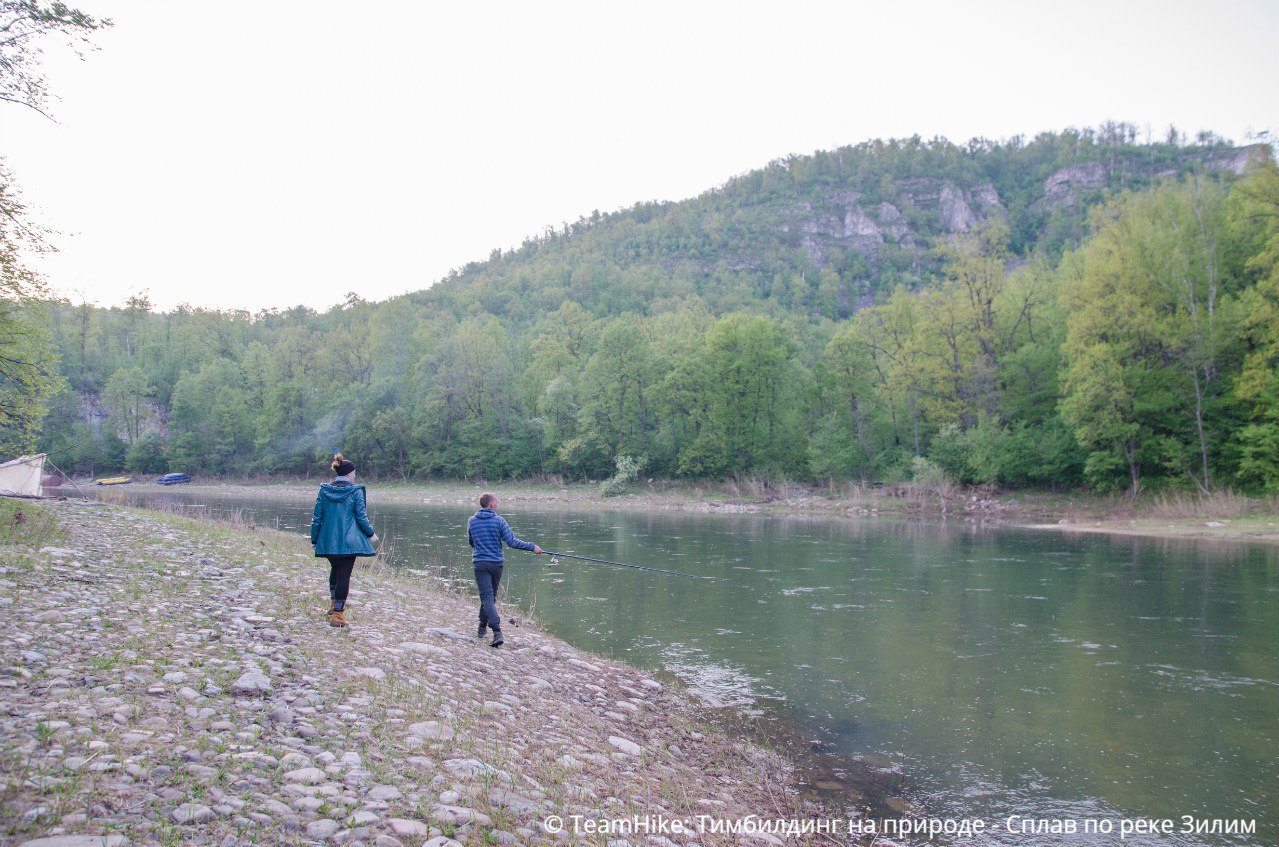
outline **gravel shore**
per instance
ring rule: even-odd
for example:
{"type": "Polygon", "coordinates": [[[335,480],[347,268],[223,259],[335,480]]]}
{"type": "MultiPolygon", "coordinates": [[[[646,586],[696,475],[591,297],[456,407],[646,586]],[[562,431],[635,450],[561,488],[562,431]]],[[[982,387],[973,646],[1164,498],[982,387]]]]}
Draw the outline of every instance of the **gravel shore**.
{"type": "Polygon", "coordinates": [[[305,539],[93,502],[10,503],[0,516],[9,525],[0,570],[0,645],[0,846],[65,847],[190,844],[235,845],[318,844],[429,847],[481,844],[699,845],[844,843],[847,836],[725,832],[722,825],[747,820],[811,822],[820,813],[791,788],[791,765],[709,721],[700,706],[633,667],[579,652],[518,615],[506,626],[507,645],[495,650],[473,636],[474,604],[383,568],[356,569],[346,630],[327,625],[327,563],[313,558],[305,539]]]}

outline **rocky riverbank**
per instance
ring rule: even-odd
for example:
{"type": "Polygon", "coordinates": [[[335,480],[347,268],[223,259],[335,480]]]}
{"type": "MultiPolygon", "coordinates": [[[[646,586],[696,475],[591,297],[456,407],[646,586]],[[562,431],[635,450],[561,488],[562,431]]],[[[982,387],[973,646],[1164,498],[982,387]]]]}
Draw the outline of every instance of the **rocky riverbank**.
{"type": "MultiPolygon", "coordinates": [[[[93,502],[4,503],[0,581],[0,645],[0,847],[319,844],[430,847],[481,844],[715,845],[784,843],[747,822],[829,822],[831,817],[794,792],[789,762],[716,725],[686,696],[629,666],[583,653],[511,615],[505,647],[493,649],[474,637],[472,604],[375,565],[355,572],[347,629],[327,626],[327,564],[314,559],[304,539],[93,502]]],[[[847,836],[816,833],[785,837],[785,844],[846,843],[847,836]]]]}

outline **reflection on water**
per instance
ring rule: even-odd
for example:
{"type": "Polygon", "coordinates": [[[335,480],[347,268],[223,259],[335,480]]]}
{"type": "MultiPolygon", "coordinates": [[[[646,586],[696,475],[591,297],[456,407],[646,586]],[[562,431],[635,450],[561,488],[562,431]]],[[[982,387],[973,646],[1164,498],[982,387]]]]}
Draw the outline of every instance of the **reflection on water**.
{"type": "MultiPolygon", "coordinates": [[[[509,602],[531,605],[549,629],[577,646],[675,675],[709,706],[740,707],[788,727],[794,738],[850,764],[819,781],[830,788],[848,784],[868,768],[907,776],[915,800],[929,816],[986,820],[995,831],[980,843],[1027,844],[1027,837],[999,830],[1009,816],[1044,819],[1173,818],[1256,820],[1255,838],[1186,834],[1129,837],[1127,845],[1279,844],[1279,761],[1279,559],[1268,547],[983,530],[965,524],[945,526],[825,518],[539,511],[512,504],[505,512],[518,536],[559,551],[716,577],[715,582],[561,560],[558,566],[519,551],[508,555],[509,602]]],[[[473,507],[378,504],[375,486],[369,494],[375,523],[401,565],[432,567],[470,582],[464,525],[473,507]]],[[[218,503],[252,511],[260,524],[304,534],[310,522],[310,501],[241,498],[218,503]]],[[[1034,844],[1110,843],[1104,838],[1036,835],[1034,844]]],[[[139,492],[105,492],[135,500],[192,498],[180,492],[139,492]]]]}
{"type": "MultiPolygon", "coordinates": [[[[699,701],[716,708],[736,707],[751,715],[761,715],[758,706],[762,700],[785,700],[784,696],[764,684],[762,680],[749,674],[744,670],[699,649],[675,642],[660,649],[661,667],[681,679],[687,688],[699,701]]],[[[719,634],[741,634],[728,630],[720,630],[719,634]]]]}

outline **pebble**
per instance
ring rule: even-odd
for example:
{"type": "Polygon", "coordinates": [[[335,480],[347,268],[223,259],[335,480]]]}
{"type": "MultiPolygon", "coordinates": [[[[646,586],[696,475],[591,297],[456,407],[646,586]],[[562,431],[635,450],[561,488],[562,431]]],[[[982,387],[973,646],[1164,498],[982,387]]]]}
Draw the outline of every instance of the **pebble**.
{"type": "Polygon", "coordinates": [[[252,671],[244,673],[230,685],[232,692],[236,694],[254,694],[271,691],[272,687],[270,679],[261,672],[252,671]]]}
{"type": "Polygon", "coordinates": [[[477,823],[484,826],[488,826],[492,824],[491,818],[471,808],[442,804],[434,804],[432,808],[432,818],[441,822],[457,826],[469,823],[477,823]]]}
{"type": "Polygon", "coordinates": [[[305,832],[308,838],[320,840],[326,840],[333,836],[342,828],[340,824],[333,820],[325,818],[313,821],[307,824],[305,828],[305,832]]]}
{"type": "Polygon", "coordinates": [[[496,777],[510,783],[512,779],[510,774],[493,766],[475,759],[474,758],[446,760],[442,766],[451,774],[458,778],[491,778],[496,777]]]}
{"type": "Polygon", "coordinates": [[[215,812],[207,806],[193,803],[185,803],[175,808],[170,817],[176,822],[180,824],[200,823],[215,818],[215,812]]]}
{"type": "Polygon", "coordinates": [[[454,738],[455,733],[452,727],[437,721],[428,721],[412,724],[408,729],[409,735],[426,739],[437,739],[446,741],[454,738]]]}
{"type": "Polygon", "coordinates": [[[393,786],[387,785],[376,785],[366,795],[368,799],[378,801],[387,802],[397,800],[403,796],[399,789],[393,786]]]}
{"type": "Polygon", "coordinates": [[[616,736],[610,736],[607,741],[619,750],[628,755],[638,757],[643,755],[644,751],[642,747],[627,739],[616,736]]]}
{"type": "Polygon", "coordinates": [[[18,847],[126,847],[129,839],[120,835],[62,835],[58,836],[43,837],[23,842],[18,847]]]}
{"type": "Polygon", "coordinates": [[[285,781],[291,783],[298,783],[315,784],[325,782],[328,776],[324,771],[314,767],[309,767],[286,772],[283,776],[285,781]]]}
{"type": "Polygon", "coordinates": [[[419,821],[399,818],[393,818],[387,821],[387,824],[395,835],[405,838],[425,836],[429,831],[427,826],[419,821]]]}
{"type": "Polygon", "coordinates": [[[517,813],[529,813],[538,811],[542,808],[537,802],[507,790],[498,788],[490,790],[487,795],[489,802],[493,805],[517,813]]]}
{"type": "MultiPolygon", "coordinates": [[[[740,742],[706,741],[699,709],[639,672],[525,629],[518,650],[490,651],[466,632],[474,602],[434,592],[420,581],[359,570],[352,585],[350,629],[333,630],[324,616],[324,580],[307,548],[273,534],[180,524],[168,516],[105,504],[56,502],[39,505],[55,515],[67,546],[3,564],[3,599],[27,611],[21,627],[0,629],[0,735],[0,761],[23,763],[29,774],[22,783],[0,774],[5,817],[34,829],[17,847],[157,847],[169,837],[209,847],[307,843],[355,847],[453,847],[475,843],[559,847],[572,839],[545,832],[545,818],[638,812],[691,818],[708,807],[686,798],[706,797],[707,772],[733,792],[715,817],[739,820],[764,808],[784,818],[760,786],[760,761],[773,761],[740,742]],[[73,559],[84,582],[65,580],[50,564],[73,559]],[[637,767],[646,750],[670,751],[649,767],[637,767]],[[110,836],[74,832],[109,825],[110,836]]],[[[707,837],[680,846],[727,847],[734,841],[707,837]]],[[[772,785],[786,785],[786,765],[778,760],[769,776],[772,785]]]]}

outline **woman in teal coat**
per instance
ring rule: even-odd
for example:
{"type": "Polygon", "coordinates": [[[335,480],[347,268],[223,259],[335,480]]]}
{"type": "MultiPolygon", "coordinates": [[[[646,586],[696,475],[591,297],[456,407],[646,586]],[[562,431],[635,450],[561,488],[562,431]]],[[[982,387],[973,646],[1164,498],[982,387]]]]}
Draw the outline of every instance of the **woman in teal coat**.
{"type": "Polygon", "coordinates": [[[355,464],[336,452],[331,466],[337,477],[331,482],[322,484],[316,500],[310,532],[311,543],[315,546],[314,556],[327,558],[331,565],[329,581],[331,604],[328,612],[330,626],[345,627],[347,623],[344,613],[352,573],[356,558],[374,556],[378,538],[367,516],[365,487],[354,483],[355,464]]]}

